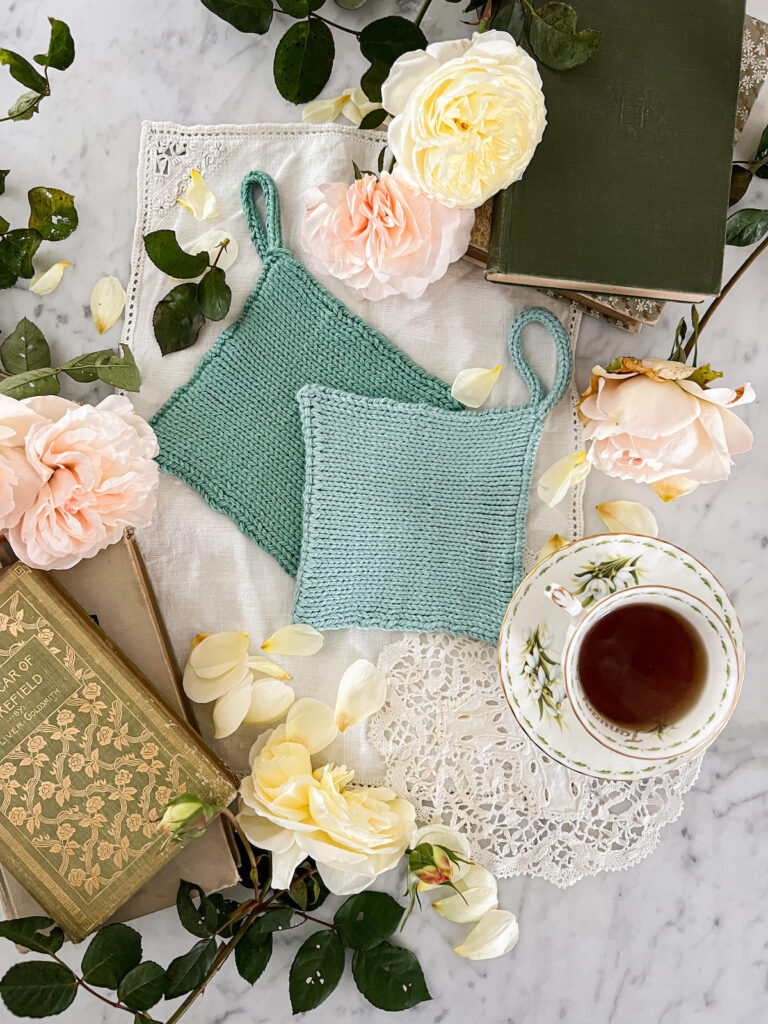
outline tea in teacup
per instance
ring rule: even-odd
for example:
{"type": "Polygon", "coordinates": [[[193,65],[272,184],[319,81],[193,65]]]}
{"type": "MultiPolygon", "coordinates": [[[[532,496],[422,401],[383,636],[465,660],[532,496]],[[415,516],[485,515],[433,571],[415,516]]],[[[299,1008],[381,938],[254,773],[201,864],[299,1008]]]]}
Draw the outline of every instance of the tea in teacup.
{"type": "Polygon", "coordinates": [[[658,603],[631,602],[609,609],[585,630],[578,652],[578,675],[585,696],[597,712],[621,726],[634,730],[651,730],[672,725],[686,715],[700,698],[706,681],[708,668],[706,648],[699,632],[686,617],[658,603]]]}

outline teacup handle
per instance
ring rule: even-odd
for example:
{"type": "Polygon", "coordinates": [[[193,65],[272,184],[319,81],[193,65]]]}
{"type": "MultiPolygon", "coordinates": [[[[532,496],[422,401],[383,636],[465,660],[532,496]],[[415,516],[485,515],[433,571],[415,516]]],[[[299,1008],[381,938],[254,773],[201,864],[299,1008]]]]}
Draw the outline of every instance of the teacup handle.
{"type": "Polygon", "coordinates": [[[579,600],[566,588],[558,583],[553,583],[545,585],[545,592],[553,603],[574,618],[579,617],[583,614],[584,608],[579,600]]]}

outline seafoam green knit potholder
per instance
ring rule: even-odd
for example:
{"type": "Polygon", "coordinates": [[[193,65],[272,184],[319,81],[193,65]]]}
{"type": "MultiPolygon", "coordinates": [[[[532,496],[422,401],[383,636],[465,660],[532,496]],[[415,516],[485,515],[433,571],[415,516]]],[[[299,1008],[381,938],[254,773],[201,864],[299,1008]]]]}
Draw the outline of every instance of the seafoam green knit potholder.
{"type": "Polygon", "coordinates": [[[505,609],[522,576],[526,517],[533,465],[545,417],[561,397],[571,378],[572,354],[568,337],[559,320],[545,309],[529,309],[517,316],[508,337],[512,361],[529,389],[530,401],[524,406],[475,412],[448,410],[390,399],[366,398],[311,383],[298,393],[306,451],[306,479],[302,550],[293,618],[322,630],[349,627],[441,631],[496,643],[505,609]],[[534,320],[548,328],[555,341],[558,372],[548,394],[522,354],[522,329],[534,320]]]}
{"type": "Polygon", "coordinates": [[[179,388],[151,420],[161,448],[158,461],[162,469],[177,476],[197,490],[213,508],[230,516],[244,533],[275,558],[293,576],[299,564],[304,478],[304,450],[296,394],[304,384],[317,383],[357,394],[458,409],[448,385],[423,370],[325,290],[282,244],[278,190],[270,175],[254,170],[241,183],[241,200],[254,245],[263,261],[263,271],[238,320],[223,332],[186,384],[179,388]],[[266,213],[264,224],[256,207],[254,189],[263,191],[266,213]]]}

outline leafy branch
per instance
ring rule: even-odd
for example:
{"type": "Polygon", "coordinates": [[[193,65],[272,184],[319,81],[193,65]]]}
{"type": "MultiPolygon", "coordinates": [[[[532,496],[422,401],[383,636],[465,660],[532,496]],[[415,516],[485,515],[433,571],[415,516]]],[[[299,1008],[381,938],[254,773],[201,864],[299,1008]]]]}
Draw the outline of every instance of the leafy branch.
{"type": "MultiPolygon", "coordinates": [[[[40,186],[29,189],[28,198],[30,211],[27,228],[10,229],[10,222],[0,215],[0,289],[11,287],[21,278],[31,279],[35,272],[32,260],[43,240],[59,241],[69,237],[78,226],[78,216],[74,203],[74,196],[58,188],[40,186]]],[[[0,169],[0,196],[5,193],[5,183],[10,171],[0,169]]]]}
{"type": "Polygon", "coordinates": [[[51,94],[49,75],[50,69],[62,71],[67,69],[75,59],[75,46],[70,30],[66,23],[51,17],[49,19],[51,30],[47,53],[36,55],[33,59],[43,70],[42,74],[24,57],[12,50],[0,48],[0,63],[7,66],[12,77],[28,90],[19,97],[8,111],[8,116],[0,118],[0,122],[12,120],[16,121],[27,120],[39,111],[41,101],[51,94]]]}

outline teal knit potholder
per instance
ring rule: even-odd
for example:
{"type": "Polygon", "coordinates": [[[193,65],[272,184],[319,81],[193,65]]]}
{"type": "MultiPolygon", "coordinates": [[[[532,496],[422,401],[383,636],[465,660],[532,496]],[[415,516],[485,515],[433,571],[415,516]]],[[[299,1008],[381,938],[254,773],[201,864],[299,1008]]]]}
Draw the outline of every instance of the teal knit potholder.
{"type": "Polygon", "coordinates": [[[545,417],[564,393],[572,373],[572,355],[568,336],[558,319],[544,309],[527,309],[515,319],[509,335],[510,358],[531,393],[525,406],[476,412],[440,409],[423,404],[353,395],[311,383],[298,393],[306,451],[306,477],[302,551],[293,618],[322,630],[349,627],[437,631],[470,636],[496,644],[505,609],[523,575],[526,513],[534,461],[545,417]],[[534,320],[548,328],[555,341],[558,368],[552,388],[545,396],[541,382],[526,361],[521,348],[522,329],[534,320]]]}
{"type": "Polygon", "coordinates": [[[160,445],[159,466],[194,487],[213,508],[230,516],[243,532],[274,557],[287,572],[295,576],[300,555],[304,469],[304,452],[296,393],[304,384],[317,383],[367,396],[390,398],[452,409],[462,408],[450,395],[450,387],[421,368],[325,290],[282,244],[278,190],[270,175],[254,170],[241,183],[241,199],[252,240],[264,263],[262,273],[238,320],[223,332],[186,384],[179,388],[151,420],[160,445]],[[266,216],[263,224],[253,196],[256,186],[264,193],[266,216]]]}

